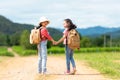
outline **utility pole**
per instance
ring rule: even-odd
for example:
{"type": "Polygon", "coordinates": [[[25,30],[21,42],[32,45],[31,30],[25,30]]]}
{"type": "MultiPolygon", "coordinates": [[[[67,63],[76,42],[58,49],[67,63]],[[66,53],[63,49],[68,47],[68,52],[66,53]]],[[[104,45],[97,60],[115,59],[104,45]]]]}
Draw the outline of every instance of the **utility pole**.
{"type": "Polygon", "coordinates": [[[110,33],[110,47],[112,47],[112,35],[110,33]]]}
{"type": "Polygon", "coordinates": [[[106,35],[104,35],[104,47],[106,47],[106,35]]]}

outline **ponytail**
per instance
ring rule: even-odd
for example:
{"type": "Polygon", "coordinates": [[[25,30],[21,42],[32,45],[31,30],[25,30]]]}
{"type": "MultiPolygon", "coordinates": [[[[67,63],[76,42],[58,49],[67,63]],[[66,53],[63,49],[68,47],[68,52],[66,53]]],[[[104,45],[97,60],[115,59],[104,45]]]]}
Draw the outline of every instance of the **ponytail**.
{"type": "Polygon", "coordinates": [[[72,29],[74,29],[78,27],[74,24],[73,23],[71,19],[66,19],[63,21],[65,21],[69,24],[68,28],[69,26],[68,31],[70,31],[72,29]]]}
{"type": "Polygon", "coordinates": [[[38,29],[42,27],[42,25],[40,23],[38,27],[35,27],[38,29]]]}
{"type": "Polygon", "coordinates": [[[74,29],[78,27],[74,24],[72,24],[69,29],[69,31],[72,29],[74,29]]]}

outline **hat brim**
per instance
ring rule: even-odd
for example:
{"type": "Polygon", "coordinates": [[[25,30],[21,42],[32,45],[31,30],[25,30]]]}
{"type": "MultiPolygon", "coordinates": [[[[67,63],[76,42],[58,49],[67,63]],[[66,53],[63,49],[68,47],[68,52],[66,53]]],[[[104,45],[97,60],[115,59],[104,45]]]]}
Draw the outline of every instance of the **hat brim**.
{"type": "Polygon", "coordinates": [[[50,21],[48,20],[44,20],[46,21],[42,21],[38,23],[40,24],[44,22],[48,22],[49,25],[50,21]]]}

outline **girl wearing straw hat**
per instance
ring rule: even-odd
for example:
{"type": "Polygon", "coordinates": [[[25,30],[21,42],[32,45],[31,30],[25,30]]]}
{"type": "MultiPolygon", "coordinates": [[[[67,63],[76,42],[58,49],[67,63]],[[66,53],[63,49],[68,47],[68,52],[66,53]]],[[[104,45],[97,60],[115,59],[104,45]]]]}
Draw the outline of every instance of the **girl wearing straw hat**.
{"type": "Polygon", "coordinates": [[[51,22],[45,17],[41,17],[39,22],[39,26],[36,28],[40,28],[42,30],[40,32],[41,36],[41,40],[42,40],[40,44],[38,46],[38,72],[42,74],[46,74],[47,69],[46,69],[47,55],[47,40],[52,41],[53,44],[55,42],[51,36],[50,36],[46,27],[47,27],[47,25],[51,22]]]}

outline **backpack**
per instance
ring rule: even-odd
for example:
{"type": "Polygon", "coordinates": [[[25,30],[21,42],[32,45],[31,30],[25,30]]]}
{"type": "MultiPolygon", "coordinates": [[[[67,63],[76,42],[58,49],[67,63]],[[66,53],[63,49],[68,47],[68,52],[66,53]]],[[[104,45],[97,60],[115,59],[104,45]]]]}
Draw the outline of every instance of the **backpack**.
{"type": "Polygon", "coordinates": [[[78,32],[76,31],[78,30],[73,29],[69,31],[67,38],[67,43],[68,47],[74,50],[75,49],[79,49],[80,47],[80,37],[78,32]]]}
{"type": "Polygon", "coordinates": [[[35,26],[35,28],[31,30],[30,37],[30,44],[39,44],[41,41],[40,35],[42,35],[40,33],[41,29],[37,29],[35,26]]]}

